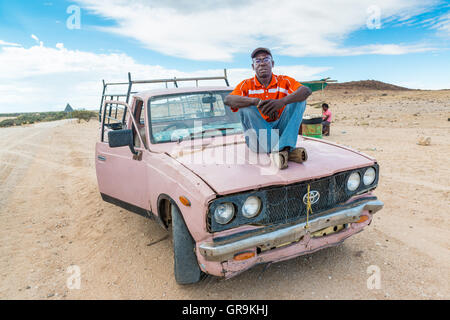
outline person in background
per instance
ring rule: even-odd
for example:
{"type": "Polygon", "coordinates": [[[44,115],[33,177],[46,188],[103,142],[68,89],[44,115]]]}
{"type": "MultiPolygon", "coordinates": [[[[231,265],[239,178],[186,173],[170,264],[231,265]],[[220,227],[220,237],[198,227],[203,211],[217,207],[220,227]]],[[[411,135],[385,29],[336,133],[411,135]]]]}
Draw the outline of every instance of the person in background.
{"type": "Polygon", "coordinates": [[[325,136],[329,136],[330,130],[330,125],[332,117],[331,110],[330,112],[328,104],[324,103],[323,105],[322,103],[322,111],[323,109],[322,116],[322,134],[325,136]]]}

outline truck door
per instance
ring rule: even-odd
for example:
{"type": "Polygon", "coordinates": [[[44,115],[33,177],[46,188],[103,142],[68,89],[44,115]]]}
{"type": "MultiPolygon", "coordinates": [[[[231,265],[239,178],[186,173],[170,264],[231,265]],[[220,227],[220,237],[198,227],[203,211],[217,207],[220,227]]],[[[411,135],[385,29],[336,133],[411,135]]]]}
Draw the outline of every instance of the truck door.
{"type": "Polygon", "coordinates": [[[147,146],[147,135],[145,131],[147,122],[144,103],[141,99],[134,96],[131,110],[126,103],[115,101],[105,101],[104,105],[101,125],[100,140],[96,145],[96,156],[95,161],[98,184],[103,200],[113,203],[136,213],[146,216],[151,212],[149,191],[148,174],[144,159],[148,157],[147,146]],[[132,153],[129,147],[124,147],[110,148],[108,142],[108,130],[132,129],[134,138],[134,147],[138,154],[137,156],[132,153]]]}

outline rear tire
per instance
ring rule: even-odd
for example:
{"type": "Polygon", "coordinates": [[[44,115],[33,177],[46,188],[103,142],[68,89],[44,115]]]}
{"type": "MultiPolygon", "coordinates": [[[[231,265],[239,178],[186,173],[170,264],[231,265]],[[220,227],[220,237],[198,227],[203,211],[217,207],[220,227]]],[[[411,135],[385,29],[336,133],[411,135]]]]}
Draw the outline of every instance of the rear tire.
{"type": "Polygon", "coordinates": [[[174,253],[174,272],[175,278],[178,284],[191,284],[199,282],[203,278],[204,274],[200,269],[195,251],[195,242],[188,230],[181,214],[176,206],[172,204],[171,206],[172,226],[173,247],[174,253]]]}

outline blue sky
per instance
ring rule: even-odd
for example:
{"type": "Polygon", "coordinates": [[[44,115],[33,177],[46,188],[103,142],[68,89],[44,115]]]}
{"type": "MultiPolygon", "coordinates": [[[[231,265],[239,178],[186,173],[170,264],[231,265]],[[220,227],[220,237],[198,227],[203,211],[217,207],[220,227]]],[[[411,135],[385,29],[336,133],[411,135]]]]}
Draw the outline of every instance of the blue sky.
{"type": "Polygon", "coordinates": [[[0,0],[0,109],[0,113],[9,112],[60,110],[69,102],[76,108],[96,109],[100,99],[101,79],[124,81],[129,70],[137,78],[158,78],[221,74],[223,68],[228,68],[232,86],[252,74],[249,54],[257,45],[272,48],[276,67],[275,72],[290,75],[301,81],[330,77],[340,82],[373,79],[413,88],[428,89],[450,88],[450,4],[446,1],[384,0],[303,1],[263,0],[242,2],[235,0],[207,0],[200,2],[188,0],[144,0],[16,1],[0,0]],[[69,6],[80,9],[79,19],[72,20],[74,12],[66,13],[69,6]],[[68,28],[67,21],[80,23],[78,28],[68,28]]]}

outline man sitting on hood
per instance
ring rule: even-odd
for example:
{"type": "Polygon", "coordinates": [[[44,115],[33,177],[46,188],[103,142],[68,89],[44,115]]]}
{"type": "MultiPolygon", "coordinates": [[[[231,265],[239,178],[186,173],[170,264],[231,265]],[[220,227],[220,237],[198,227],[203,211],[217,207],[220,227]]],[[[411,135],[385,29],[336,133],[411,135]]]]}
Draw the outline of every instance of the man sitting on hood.
{"type": "Polygon", "coordinates": [[[300,163],[307,160],[307,154],[305,149],[296,147],[299,129],[306,106],[306,100],[312,91],[291,77],[272,74],[274,63],[270,49],[265,48],[257,48],[251,53],[252,67],[255,72],[255,76],[249,79],[243,80],[225,99],[225,104],[231,107],[233,112],[239,111],[248,147],[255,152],[262,152],[270,154],[273,163],[280,169],[288,168],[288,161],[294,161],[300,163]]]}

